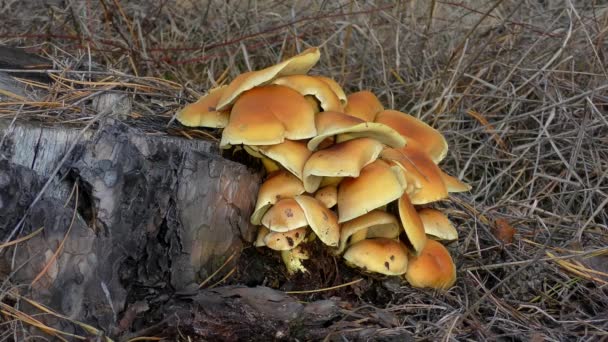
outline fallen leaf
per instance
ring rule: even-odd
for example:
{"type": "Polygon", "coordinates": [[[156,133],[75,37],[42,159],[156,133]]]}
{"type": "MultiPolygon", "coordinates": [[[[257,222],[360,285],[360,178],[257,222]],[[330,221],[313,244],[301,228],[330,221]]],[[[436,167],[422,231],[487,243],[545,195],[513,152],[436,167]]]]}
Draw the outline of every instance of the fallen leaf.
{"type": "Polygon", "coordinates": [[[512,227],[506,219],[499,218],[495,222],[493,233],[497,239],[506,244],[509,244],[513,242],[514,235],[516,231],[516,229],[512,227]]]}

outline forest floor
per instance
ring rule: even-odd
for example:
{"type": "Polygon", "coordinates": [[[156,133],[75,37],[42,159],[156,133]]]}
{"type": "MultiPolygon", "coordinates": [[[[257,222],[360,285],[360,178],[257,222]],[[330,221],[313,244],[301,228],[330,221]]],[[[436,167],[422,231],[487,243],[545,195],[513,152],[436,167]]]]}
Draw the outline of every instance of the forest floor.
{"type": "Polygon", "coordinates": [[[58,90],[48,102],[22,106],[19,101],[0,103],[0,118],[14,118],[15,108],[20,108],[18,119],[81,127],[93,117],[83,117],[78,109],[89,94],[105,91],[134,98],[132,110],[120,120],[149,134],[180,135],[185,138],[218,139],[216,131],[186,129],[170,121],[177,110],[212,88],[242,72],[268,66],[311,46],[321,46],[321,60],[311,73],[334,77],[348,93],[366,88],[375,92],[386,107],[413,114],[445,133],[450,150],[441,167],[474,186],[470,193],[459,194],[439,204],[459,230],[460,240],[448,245],[458,269],[458,283],[447,292],[415,289],[393,278],[373,278],[338,264],[330,257],[322,257],[310,266],[310,273],[287,279],[275,254],[246,247],[237,267],[222,280],[224,284],[264,285],[285,291],[318,290],[354,281],[350,287],[293,295],[303,301],[337,297],[352,303],[353,313],[365,321],[379,308],[389,315],[385,336],[404,330],[419,340],[514,340],[523,341],[608,340],[608,3],[600,1],[499,0],[495,1],[280,1],[143,1],[95,0],[80,1],[0,1],[0,45],[19,46],[54,61],[49,74],[58,90]],[[89,81],[90,75],[104,76],[103,83],[89,81]]]}

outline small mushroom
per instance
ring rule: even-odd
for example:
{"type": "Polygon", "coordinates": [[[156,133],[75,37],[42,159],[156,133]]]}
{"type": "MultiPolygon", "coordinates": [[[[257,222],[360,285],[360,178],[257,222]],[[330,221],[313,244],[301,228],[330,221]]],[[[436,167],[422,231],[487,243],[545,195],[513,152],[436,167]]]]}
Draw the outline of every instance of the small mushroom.
{"type": "Polygon", "coordinates": [[[305,195],[299,195],[294,198],[303,210],[309,225],[318,238],[326,245],[333,247],[338,246],[340,233],[340,229],[337,218],[335,213],[330,210],[320,201],[312,197],[305,195]]]}
{"type": "Polygon", "coordinates": [[[306,147],[306,143],[302,141],[285,140],[285,141],[279,144],[266,146],[249,146],[249,148],[278,163],[293,174],[300,179],[303,179],[303,173],[304,165],[311,155],[313,153],[306,147]]]}
{"type": "Polygon", "coordinates": [[[220,111],[216,110],[216,106],[226,87],[225,86],[216,88],[210,90],[209,93],[202,97],[197,101],[187,105],[177,113],[176,119],[183,125],[190,127],[224,128],[228,124],[230,115],[229,110],[220,111]]]}
{"type": "Polygon", "coordinates": [[[371,92],[364,90],[366,91],[361,91],[350,94],[347,98],[348,99],[348,103],[345,108],[344,112],[349,115],[359,118],[367,122],[374,122],[376,115],[381,111],[385,109],[377,97],[371,92]]]}
{"type": "Polygon", "coordinates": [[[384,110],[376,115],[375,122],[385,124],[393,128],[409,141],[417,142],[424,152],[432,159],[435,164],[439,163],[446,155],[448,150],[448,144],[444,137],[441,133],[422,121],[408,114],[393,110],[384,110]]]}
{"type": "Polygon", "coordinates": [[[416,254],[419,254],[425,246],[427,242],[427,238],[423,222],[411,202],[408,195],[405,193],[398,199],[398,210],[402,225],[409,240],[416,254]]]}
{"type": "Polygon", "coordinates": [[[319,189],[315,192],[314,197],[322,203],[328,208],[334,207],[337,203],[337,185],[329,185],[319,189]]]}
{"type": "Polygon", "coordinates": [[[391,166],[382,160],[379,159],[361,169],[359,177],[355,178],[345,178],[340,184],[338,188],[338,210],[340,223],[348,221],[363,215],[373,210],[389,203],[397,199],[403,194],[406,187],[406,182],[400,169],[396,166],[391,166]]]}
{"type": "Polygon", "coordinates": [[[264,241],[265,245],[269,248],[275,250],[283,251],[284,250],[290,250],[294,248],[300,244],[304,240],[306,235],[307,227],[300,228],[284,232],[275,232],[271,231],[265,236],[264,241]]]}
{"type": "Polygon", "coordinates": [[[409,262],[405,278],[413,287],[422,288],[430,288],[447,290],[456,282],[456,269],[452,259],[447,249],[440,243],[433,240],[429,240],[419,256],[410,255],[409,262]]]}
{"type": "Polygon", "coordinates": [[[276,232],[285,232],[306,226],[308,222],[304,213],[299,204],[292,198],[286,198],[278,201],[266,212],[262,218],[261,223],[270,230],[276,232]]]}
{"type": "Polygon", "coordinates": [[[434,209],[426,208],[418,211],[418,215],[423,223],[425,233],[441,240],[454,240],[458,239],[458,232],[445,215],[441,212],[434,209]]]}
{"type": "Polygon", "coordinates": [[[335,254],[340,254],[345,250],[349,243],[352,244],[365,239],[378,237],[389,238],[397,238],[400,233],[400,227],[396,218],[390,214],[380,210],[373,210],[373,211],[349,221],[345,222],[341,225],[340,242],[339,247],[335,254]]]}
{"type": "Polygon", "coordinates": [[[286,198],[290,198],[301,194],[305,192],[302,182],[299,179],[289,172],[285,170],[281,170],[269,175],[259,189],[255,208],[250,220],[253,225],[260,225],[263,216],[271,206],[281,199],[286,198]]]}
{"type": "Polygon", "coordinates": [[[257,247],[263,247],[266,245],[264,241],[264,239],[270,232],[270,230],[264,226],[260,226],[258,229],[256,240],[254,242],[254,246],[257,247]]]}
{"type": "Polygon", "coordinates": [[[275,79],[272,83],[288,87],[295,90],[302,95],[312,95],[319,101],[321,108],[325,111],[342,111],[342,106],[338,97],[332,90],[329,85],[325,82],[312,76],[304,75],[292,75],[290,76],[286,76],[275,79]]]}
{"type": "Polygon", "coordinates": [[[401,275],[405,273],[408,267],[408,251],[406,246],[398,240],[385,238],[375,238],[360,241],[350,246],[345,253],[343,257],[348,265],[352,267],[357,267],[369,272],[373,272],[388,275],[401,275]]]}
{"type": "Polygon", "coordinates": [[[327,84],[336,95],[340,101],[342,106],[344,107],[347,103],[348,102],[347,97],[344,91],[340,85],[333,79],[328,77],[317,75],[312,76],[322,81],[327,84]]]}

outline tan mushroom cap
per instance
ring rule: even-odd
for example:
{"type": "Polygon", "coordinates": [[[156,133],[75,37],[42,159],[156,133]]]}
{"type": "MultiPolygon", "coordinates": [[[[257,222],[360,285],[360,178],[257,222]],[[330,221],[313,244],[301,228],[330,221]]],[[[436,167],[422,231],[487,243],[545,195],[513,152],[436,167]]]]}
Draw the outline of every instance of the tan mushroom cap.
{"type": "Polygon", "coordinates": [[[327,83],[315,77],[306,75],[293,75],[289,76],[285,76],[276,79],[271,83],[275,84],[285,86],[295,90],[302,95],[313,95],[319,102],[323,111],[342,111],[342,105],[338,97],[327,83]]]}
{"type": "Polygon", "coordinates": [[[270,230],[264,226],[260,226],[258,229],[256,240],[254,242],[254,246],[257,247],[262,247],[266,245],[264,241],[264,239],[270,232],[270,230]]]}
{"type": "Polygon", "coordinates": [[[448,149],[448,145],[446,140],[442,134],[438,131],[422,121],[408,114],[393,110],[384,110],[376,115],[375,122],[386,124],[394,129],[407,139],[419,143],[419,145],[430,157],[436,164],[443,160],[447,153],[448,149]]]}
{"type": "Polygon", "coordinates": [[[220,146],[224,148],[234,145],[242,144],[249,145],[271,145],[281,143],[285,139],[297,140],[310,138],[316,135],[315,120],[315,113],[304,97],[290,88],[276,85],[268,85],[254,88],[243,94],[235,103],[231,111],[229,122],[223,132],[220,146]]]}
{"type": "Polygon", "coordinates": [[[309,104],[313,110],[313,111],[315,114],[321,111],[322,110],[319,102],[315,97],[310,95],[308,95],[304,96],[305,99],[309,104]]]}
{"type": "Polygon", "coordinates": [[[271,174],[262,184],[259,189],[255,208],[250,220],[253,225],[261,225],[262,218],[269,208],[279,200],[285,198],[290,198],[301,194],[305,192],[302,182],[299,179],[289,172],[285,170],[280,170],[275,173],[271,174]]]}
{"type": "Polygon", "coordinates": [[[345,177],[323,177],[323,178],[320,185],[321,188],[327,186],[333,185],[338,186],[344,178],[345,177]]]}
{"type": "Polygon", "coordinates": [[[434,209],[426,208],[418,211],[418,215],[423,223],[425,233],[441,240],[454,240],[458,239],[458,232],[445,215],[441,212],[434,209]]]}
{"type": "Polygon", "coordinates": [[[331,136],[348,133],[349,138],[368,137],[373,138],[386,145],[393,147],[401,147],[405,146],[406,141],[400,134],[391,128],[383,124],[368,122],[352,116],[342,113],[330,111],[317,113],[315,119],[315,123],[317,130],[317,135],[309,141],[308,146],[310,150],[314,151],[323,140],[331,136]]]}
{"type": "Polygon", "coordinates": [[[222,111],[217,111],[216,106],[226,87],[222,86],[217,88],[211,89],[208,94],[205,95],[195,102],[187,105],[177,113],[176,119],[183,125],[190,127],[198,127],[225,128],[229,121],[230,114],[228,110],[222,111]]]}
{"type": "Polygon", "coordinates": [[[278,163],[293,174],[300,179],[303,179],[303,173],[304,165],[311,155],[312,153],[307,147],[305,142],[299,141],[286,140],[279,144],[267,146],[248,146],[253,150],[278,163]]]}
{"type": "Polygon", "coordinates": [[[300,245],[291,250],[287,250],[281,251],[281,256],[289,274],[292,275],[298,272],[304,273],[308,272],[302,263],[302,260],[306,260],[309,259],[309,253],[300,245]]]}
{"type": "Polygon", "coordinates": [[[422,288],[430,288],[447,290],[456,282],[456,269],[453,261],[447,249],[440,243],[433,240],[429,240],[419,256],[410,256],[409,263],[405,278],[413,287],[422,288]]]}
{"type": "Polygon", "coordinates": [[[407,248],[404,244],[397,240],[385,238],[377,238],[373,239],[368,239],[360,241],[350,246],[345,253],[343,257],[346,261],[347,265],[357,267],[369,272],[373,272],[388,275],[400,275],[405,273],[408,267],[408,252],[407,248]]]}
{"type": "Polygon", "coordinates": [[[396,166],[391,166],[387,163],[381,160],[377,160],[362,169],[358,178],[345,178],[340,184],[338,190],[338,210],[340,223],[354,219],[397,199],[403,194],[406,186],[406,182],[400,169],[396,166]]]}
{"type": "Polygon", "coordinates": [[[467,184],[452,176],[440,170],[440,174],[441,178],[445,185],[448,192],[452,193],[453,192],[463,192],[470,191],[472,187],[470,186],[472,185],[467,184]]]}
{"type": "Polygon", "coordinates": [[[411,202],[416,205],[424,204],[440,200],[446,198],[448,194],[440,174],[441,172],[439,168],[422,149],[418,147],[419,145],[412,141],[406,147],[399,149],[385,148],[381,154],[382,159],[395,161],[401,168],[408,183],[414,186],[414,191],[409,193],[411,202]]]}
{"type": "Polygon", "coordinates": [[[347,98],[347,104],[344,110],[345,113],[363,120],[367,122],[374,122],[376,115],[384,109],[384,107],[377,97],[372,92],[364,90],[350,94],[347,98]]]}
{"type": "Polygon", "coordinates": [[[307,227],[303,227],[285,232],[271,232],[266,235],[264,239],[264,242],[267,247],[274,250],[290,250],[294,248],[300,244],[304,240],[306,235],[307,227]]]}
{"type": "Polygon", "coordinates": [[[300,206],[293,198],[286,198],[278,201],[265,213],[261,220],[262,224],[270,230],[276,232],[285,232],[309,225],[305,215],[300,206]]]}
{"type": "Polygon", "coordinates": [[[230,83],[224,91],[223,95],[218,102],[217,109],[222,110],[227,108],[243,93],[255,87],[267,84],[277,77],[298,74],[305,74],[316,64],[320,57],[320,52],[318,48],[310,48],[295,56],[275,65],[256,71],[247,72],[239,75],[230,83]]]}
{"type": "Polygon", "coordinates": [[[315,192],[314,197],[321,202],[328,208],[334,207],[337,203],[337,185],[329,185],[319,189],[315,192]]]}
{"type": "Polygon", "coordinates": [[[345,222],[341,225],[340,242],[336,255],[342,253],[349,243],[349,238],[351,244],[364,239],[369,238],[383,237],[384,238],[397,238],[400,233],[400,226],[396,218],[392,215],[386,212],[379,210],[373,210],[373,211],[349,221],[345,222]],[[356,234],[360,234],[360,236],[356,236],[356,234]]]}
{"type": "Polygon", "coordinates": [[[304,186],[306,191],[312,193],[318,189],[323,177],[358,177],[362,168],[377,159],[384,147],[381,143],[376,140],[369,138],[360,138],[333,145],[325,149],[314,152],[309,158],[304,165],[303,172],[303,178],[304,186]]]}
{"type": "Polygon", "coordinates": [[[321,202],[315,198],[305,195],[299,195],[294,198],[303,210],[309,225],[312,230],[325,245],[332,246],[338,246],[339,240],[340,230],[336,215],[321,202]]]}
{"type": "Polygon", "coordinates": [[[317,75],[312,76],[326,83],[337,96],[343,106],[344,106],[348,103],[347,97],[344,91],[340,85],[333,79],[328,77],[317,75]]]}
{"type": "Polygon", "coordinates": [[[405,193],[398,199],[398,209],[402,225],[411,244],[416,254],[419,254],[425,246],[427,242],[427,237],[425,233],[425,229],[422,221],[406,193],[405,193]]]}

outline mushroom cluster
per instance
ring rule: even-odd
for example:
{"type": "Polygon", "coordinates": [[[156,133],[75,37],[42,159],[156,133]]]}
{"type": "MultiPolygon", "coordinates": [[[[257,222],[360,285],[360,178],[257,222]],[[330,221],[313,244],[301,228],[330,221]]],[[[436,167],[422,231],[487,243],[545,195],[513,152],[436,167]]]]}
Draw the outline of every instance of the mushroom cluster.
{"type": "Polygon", "coordinates": [[[220,148],[240,146],[251,155],[262,160],[268,174],[259,191],[251,222],[260,228],[254,245],[279,251],[289,273],[306,272],[303,261],[310,258],[310,253],[301,243],[317,239],[349,265],[365,271],[404,277],[412,286],[446,289],[454,284],[456,277],[455,265],[448,251],[438,240],[457,240],[458,233],[445,215],[427,204],[449,197],[447,193],[469,191],[470,186],[443,172],[437,165],[447,154],[448,146],[444,137],[435,129],[414,117],[398,111],[386,109],[371,91],[360,91],[347,95],[336,81],[327,77],[307,74],[320,58],[318,48],[310,48],[300,54],[265,69],[243,73],[227,85],[213,89],[196,102],[185,106],[177,115],[177,121],[186,126],[223,128],[220,148]]]}

